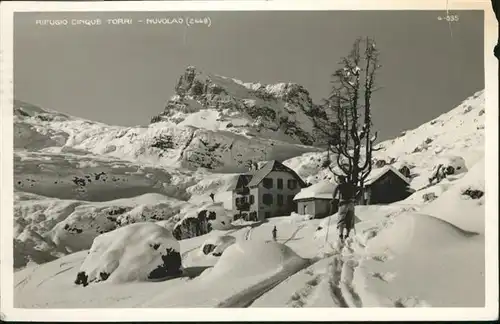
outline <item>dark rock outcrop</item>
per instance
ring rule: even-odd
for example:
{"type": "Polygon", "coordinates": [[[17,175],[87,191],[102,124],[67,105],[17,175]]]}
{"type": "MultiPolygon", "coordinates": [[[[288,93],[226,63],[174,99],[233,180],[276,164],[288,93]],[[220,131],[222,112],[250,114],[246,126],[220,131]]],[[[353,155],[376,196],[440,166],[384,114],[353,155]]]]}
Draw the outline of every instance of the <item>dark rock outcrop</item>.
{"type": "Polygon", "coordinates": [[[159,266],[148,275],[148,279],[159,279],[172,276],[178,276],[182,274],[181,256],[179,252],[169,248],[167,248],[165,254],[161,256],[163,263],[159,266]]]}
{"type": "Polygon", "coordinates": [[[197,217],[186,217],[179,223],[174,227],[173,234],[176,239],[179,240],[190,238],[206,234],[210,232],[212,228],[210,221],[216,219],[216,212],[212,211],[203,210],[198,213],[197,217]]]}
{"type": "Polygon", "coordinates": [[[422,196],[422,197],[425,203],[426,202],[430,202],[436,199],[437,198],[438,198],[436,194],[433,192],[429,192],[431,193],[427,193],[422,196]]]}
{"type": "Polygon", "coordinates": [[[479,199],[483,197],[484,195],[484,191],[480,190],[478,190],[469,188],[464,191],[463,192],[462,194],[471,198],[472,199],[479,199]]]}

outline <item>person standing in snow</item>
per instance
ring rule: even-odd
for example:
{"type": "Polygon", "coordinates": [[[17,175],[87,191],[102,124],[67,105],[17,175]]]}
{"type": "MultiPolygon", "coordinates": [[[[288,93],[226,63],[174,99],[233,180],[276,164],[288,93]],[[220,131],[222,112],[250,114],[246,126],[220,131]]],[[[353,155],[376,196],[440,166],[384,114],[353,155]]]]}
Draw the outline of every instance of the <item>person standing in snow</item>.
{"type": "Polygon", "coordinates": [[[347,182],[345,176],[340,176],[338,179],[339,183],[335,189],[333,196],[334,200],[338,200],[338,216],[337,227],[339,231],[340,240],[343,242],[345,238],[349,236],[350,231],[354,228],[355,208],[355,201],[356,189],[354,185],[347,182]],[[346,233],[343,237],[344,229],[346,229],[346,233]]]}
{"type": "Polygon", "coordinates": [[[277,229],[275,225],[272,231],[273,240],[276,241],[277,239],[277,229]]]}

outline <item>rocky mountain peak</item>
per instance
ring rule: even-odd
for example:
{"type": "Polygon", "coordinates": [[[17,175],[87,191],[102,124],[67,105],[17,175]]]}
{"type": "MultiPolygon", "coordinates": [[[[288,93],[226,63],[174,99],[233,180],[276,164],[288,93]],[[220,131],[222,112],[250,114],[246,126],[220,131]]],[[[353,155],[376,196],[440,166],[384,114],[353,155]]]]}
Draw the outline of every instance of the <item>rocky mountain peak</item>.
{"type": "Polygon", "coordinates": [[[168,121],[177,124],[194,126],[198,128],[207,128],[228,131],[240,134],[249,134],[299,144],[312,145],[315,141],[315,132],[311,117],[319,112],[318,106],[314,104],[309,92],[301,85],[294,83],[263,84],[254,82],[245,82],[235,79],[213,74],[204,73],[193,66],[188,66],[178,80],[174,89],[175,93],[168,101],[163,112],[152,118],[152,122],[168,121]],[[217,125],[212,124],[195,122],[192,120],[199,120],[194,114],[200,113],[204,110],[203,119],[207,120],[207,110],[211,112],[217,125]]]}

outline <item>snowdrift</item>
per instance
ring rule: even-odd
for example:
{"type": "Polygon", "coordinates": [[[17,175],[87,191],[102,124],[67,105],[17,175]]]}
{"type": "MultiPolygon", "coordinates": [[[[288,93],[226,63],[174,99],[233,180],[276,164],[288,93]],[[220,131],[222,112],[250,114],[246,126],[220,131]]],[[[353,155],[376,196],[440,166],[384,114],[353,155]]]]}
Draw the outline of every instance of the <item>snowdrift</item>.
{"type": "Polygon", "coordinates": [[[87,257],[81,266],[75,283],[86,285],[94,282],[105,281],[116,283],[135,281],[142,281],[150,279],[159,279],[169,276],[178,276],[181,272],[180,245],[169,230],[152,223],[138,223],[123,227],[112,232],[100,235],[94,241],[87,257]]]}
{"type": "Polygon", "coordinates": [[[378,233],[376,237],[371,240],[367,250],[368,253],[375,253],[384,252],[389,250],[393,253],[398,254],[406,252],[409,249],[420,249],[425,250],[459,243],[466,239],[477,235],[477,233],[465,231],[457,227],[452,224],[432,216],[420,213],[406,213],[396,216],[393,220],[389,222],[386,228],[378,233]]]}
{"type": "Polygon", "coordinates": [[[447,222],[428,215],[415,213],[406,213],[396,217],[369,242],[366,258],[356,270],[354,280],[356,288],[366,307],[409,307],[422,306],[445,307],[484,307],[485,284],[484,279],[484,236],[465,231],[447,222]]]}
{"type": "Polygon", "coordinates": [[[283,244],[274,242],[252,241],[240,241],[230,246],[225,250],[220,259],[207,275],[212,279],[215,277],[222,278],[226,276],[237,277],[251,277],[260,274],[272,274],[305,261],[300,257],[289,247],[283,244]]]}

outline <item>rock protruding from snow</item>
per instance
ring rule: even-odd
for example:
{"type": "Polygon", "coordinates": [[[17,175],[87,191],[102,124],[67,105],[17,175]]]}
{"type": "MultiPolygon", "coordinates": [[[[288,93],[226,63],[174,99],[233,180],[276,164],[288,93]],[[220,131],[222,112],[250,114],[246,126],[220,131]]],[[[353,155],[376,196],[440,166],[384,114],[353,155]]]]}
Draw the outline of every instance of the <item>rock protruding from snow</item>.
{"type": "Polygon", "coordinates": [[[98,236],[94,241],[87,257],[81,267],[76,279],[76,283],[85,286],[91,283],[105,281],[116,283],[135,281],[145,281],[149,279],[159,279],[171,276],[178,276],[181,272],[181,261],[179,244],[170,231],[153,223],[138,223],[123,227],[114,231],[98,236]]]}
{"type": "Polygon", "coordinates": [[[235,237],[230,235],[223,235],[221,236],[211,237],[204,242],[200,248],[202,253],[206,255],[221,256],[225,249],[236,242],[235,237]]]}
{"type": "Polygon", "coordinates": [[[175,237],[179,240],[195,237],[208,233],[214,229],[219,230],[226,230],[232,228],[232,217],[224,207],[223,203],[207,203],[197,209],[189,209],[179,216],[180,220],[175,225],[173,231],[175,237]]]}

